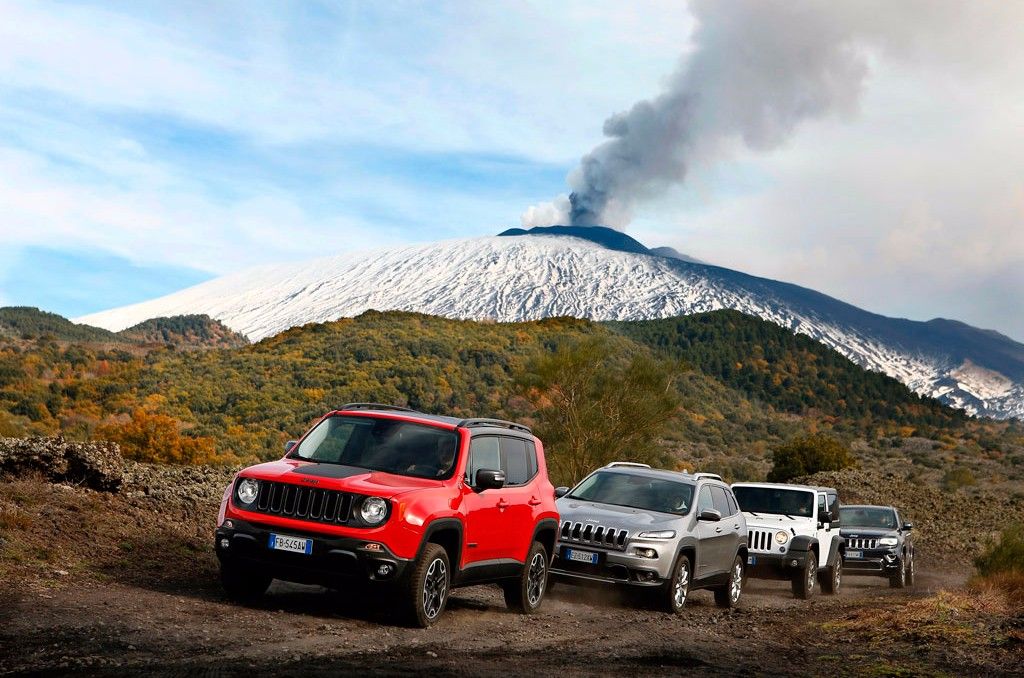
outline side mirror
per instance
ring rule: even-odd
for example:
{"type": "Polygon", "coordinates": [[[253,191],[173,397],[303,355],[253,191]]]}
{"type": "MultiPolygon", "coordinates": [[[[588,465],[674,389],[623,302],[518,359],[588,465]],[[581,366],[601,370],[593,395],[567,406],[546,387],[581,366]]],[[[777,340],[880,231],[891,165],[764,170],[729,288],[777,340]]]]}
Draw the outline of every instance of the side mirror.
{"type": "Polygon", "coordinates": [[[715,509],[703,509],[698,515],[698,521],[716,522],[721,521],[722,517],[721,513],[715,509]]]}
{"type": "Polygon", "coordinates": [[[506,479],[504,471],[499,470],[479,469],[476,474],[474,489],[480,492],[489,489],[500,489],[505,485],[506,479]]]}
{"type": "Polygon", "coordinates": [[[554,493],[555,499],[560,498],[568,494],[571,488],[563,486],[555,487],[554,493]]]}
{"type": "Polygon", "coordinates": [[[284,445],[284,449],[286,454],[290,452],[297,444],[298,441],[294,440],[289,440],[284,445]]]}
{"type": "Polygon", "coordinates": [[[912,530],[914,525],[910,522],[904,522],[903,526],[903,530],[908,532],[912,530]]]}
{"type": "Polygon", "coordinates": [[[823,524],[828,523],[833,523],[833,517],[830,511],[827,510],[822,512],[819,516],[819,523],[823,524]]]}

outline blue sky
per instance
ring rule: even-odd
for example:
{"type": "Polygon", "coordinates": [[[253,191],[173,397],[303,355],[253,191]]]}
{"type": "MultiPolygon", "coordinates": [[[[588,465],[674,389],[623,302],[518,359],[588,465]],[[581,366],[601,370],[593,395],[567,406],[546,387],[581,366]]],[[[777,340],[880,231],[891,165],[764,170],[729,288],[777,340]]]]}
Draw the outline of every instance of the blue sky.
{"type": "MultiPolygon", "coordinates": [[[[36,305],[71,316],[142,300],[253,264],[313,257],[346,249],[491,234],[518,223],[524,208],[565,192],[566,177],[581,156],[600,141],[604,118],[658,92],[668,74],[686,61],[695,20],[680,2],[359,2],[303,3],[197,2],[70,3],[0,1],[0,304],[36,305]]],[[[920,318],[952,317],[1024,337],[1024,205],[1021,59],[993,46],[1020,42],[1010,34],[984,37],[984,49],[933,58],[876,58],[858,109],[845,118],[815,122],[773,153],[731,152],[694,167],[687,184],[645,204],[627,230],[649,245],[669,245],[707,261],[806,285],[882,313],[920,318]]]]}

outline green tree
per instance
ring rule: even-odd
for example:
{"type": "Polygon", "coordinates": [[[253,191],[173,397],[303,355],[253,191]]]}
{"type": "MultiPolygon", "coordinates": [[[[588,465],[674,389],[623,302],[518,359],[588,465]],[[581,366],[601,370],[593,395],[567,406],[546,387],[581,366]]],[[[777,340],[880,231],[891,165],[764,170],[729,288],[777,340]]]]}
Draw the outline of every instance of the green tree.
{"type": "Polygon", "coordinates": [[[534,358],[518,381],[523,393],[536,409],[536,432],[544,441],[552,474],[558,482],[573,483],[595,468],[614,460],[628,460],[657,464],[666,461],[664,450],[658,449],[657,440],[679,409],[679,398],[675,383],[682,371],[680,363],[653,359],[644,352],[629,351],[627,343],[602,336],[592,336],[561,345],[534,358]]]}
{"type": "Polygon", "coordinates": [[[786,482],[796,477],[813,474],[822,471],[835,471],[855,466],[856,462],[847,446],[840,441],[825,434],[814,434],[796,437],[773,451],[773,467],[768,476],[769,482],[786,482]]]}

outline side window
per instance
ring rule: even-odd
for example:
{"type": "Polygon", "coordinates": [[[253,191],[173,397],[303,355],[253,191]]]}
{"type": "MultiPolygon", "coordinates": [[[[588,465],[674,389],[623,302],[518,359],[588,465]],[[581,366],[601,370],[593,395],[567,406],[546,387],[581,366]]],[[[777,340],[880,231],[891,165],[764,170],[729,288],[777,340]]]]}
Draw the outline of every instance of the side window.
{"type": "Polygon", "coordinates": [[[728,502],[730,507],[730,511],[729,516],[734,515],[739,512],[738,504],[731,490],[726,490],[726,494],[728,502]]]}
{"type": "Polygon", "coordinates": [[[823,518],[826,509],[825,494],[817,494],[817,513],[818,521],[821,522],[823,518]]]}
{"type": "Polygon", "coordinates": [[[711,486],[710,488],[712,494],[714,509],[719,511],[719,512],[724,518],[733,514],[729,505],[728,498],[726,492],[723,488],[716,486],[711,486]]]}
{"type": "Polygon", "coordinates": [[[833,518],[833,524],[838,525],[840,521],[839,514],[840,503],[837,494],[828,493],[829,510],[833,518]]]}
{"type": "Polygon", "coordinates": [[[709,486],[705,485],[700,490],[698,497],[697,511],[699,516],[700,512],[707,509],[713,509],[714,505],[709,486]]]}
{"type": "Polygon", "coordinates": [[[475,438],[471,440],[469,461],[467,471],[466,484],[474,485],[477,471],[482,469],[493,470],[501,470],[501,457],[499,449],[499,438],[492,436],[475,438]]]}
{"type": "Polygon", "coordinates": [[[501,468],[506,474],[506,484],[511,485],[521,485],[527,483],[537,474],[537,463],[535,446],[519,438],[499,437],[501,468]]]}

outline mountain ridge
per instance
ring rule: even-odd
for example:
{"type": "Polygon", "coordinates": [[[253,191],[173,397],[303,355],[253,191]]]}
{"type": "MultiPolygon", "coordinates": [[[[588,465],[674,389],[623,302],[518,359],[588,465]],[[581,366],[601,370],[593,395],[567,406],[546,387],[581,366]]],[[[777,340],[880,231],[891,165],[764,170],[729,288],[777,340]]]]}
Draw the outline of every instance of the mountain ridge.
{"type": "Polygon", "coordinates": [[[1024,418],[1024,345],[990,331],[940,319],[925,322],[883,316],[795,284],[762,278],[724,267],[633,251],[643,244],[609,228],[551,227],[538,231],[511,229],[503,235],[340,254],[299,264],[261,266],[209,281],[166,297],[75,319],[115,331],[154,316],[205,313],[255,341],[296,325],[354,316],[368,309],[412,311],[455,318],[518,321],[565,315],[597,320],[633,320],[663,318],[729,308],[765,319],[828,345],[863,367],[888,374],[916,391],[977,415],[1024,418]]]}

